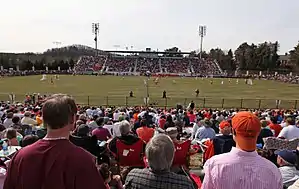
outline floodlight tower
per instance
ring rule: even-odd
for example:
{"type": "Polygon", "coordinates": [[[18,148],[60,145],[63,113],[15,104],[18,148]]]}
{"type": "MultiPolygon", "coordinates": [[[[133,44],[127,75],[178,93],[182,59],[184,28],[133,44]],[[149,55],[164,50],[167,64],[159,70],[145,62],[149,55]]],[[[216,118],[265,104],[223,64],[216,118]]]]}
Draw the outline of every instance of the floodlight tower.
{"type": "Polygon", "coordinates": [[[96,56],[98,52],[97,45],[98,40],[99,28],[99,23],[92,23],[92,33],[94,34],[95,38],[94,37],[95,44],[96,54],[96,56]]]}
{"type": "Polygon", "coordinates": [[[203,39],[206,35],[206,31],[207,27],[205,26],[201,26],[200,24],[199,29],[199,35],[201,40],[200,41],[200,60],[202,57],[202,51],[203,43],[203,39]]]}

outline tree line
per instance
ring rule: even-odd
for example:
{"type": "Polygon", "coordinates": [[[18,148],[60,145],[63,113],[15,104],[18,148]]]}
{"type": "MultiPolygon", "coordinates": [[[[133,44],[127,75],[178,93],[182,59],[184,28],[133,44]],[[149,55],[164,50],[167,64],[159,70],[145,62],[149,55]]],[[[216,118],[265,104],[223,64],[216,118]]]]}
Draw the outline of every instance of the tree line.
{"type": "MultiPolygon", "coordinates": [[[[271,70],[285,70],[299,72],[299,43],[288,53],[282,56],[278,56],[279,44],[276,40],[276,42],[266,42],[258,44],[250,44],[246,42],[242,43],[234,52],[231,48],[227,51],[215,47],[208,52],[202,52],[202,58],[207,59],[215,59],[223,70],[232,71],[237,70],[271,70]]],[[[80,56],[92,56],[96,54],[96,52],[93,48],[81,45],[72,45],[67,47],[51,49],[39,54],[30,52],[26,53],[0,53],[0,65],[5,69],[14,68],[15,70],[18,66],[20,70],[31,70],[34,65],[36,70],[44,70],[47,66],[49,70],[57,70],[59,66],[61,70],[66,70],[74,67],[80,56]]],[[[165,54],[162,56],[173,57],[183,57],[181,50],[177,47],[173,47],[164,50],[165,54]]],[[[199,57],[199,52],[193,51],[187,56],[192,57],[199,57]]],[[[99,54],[109,54],[103,51],[98,51],[99,54]]]]}

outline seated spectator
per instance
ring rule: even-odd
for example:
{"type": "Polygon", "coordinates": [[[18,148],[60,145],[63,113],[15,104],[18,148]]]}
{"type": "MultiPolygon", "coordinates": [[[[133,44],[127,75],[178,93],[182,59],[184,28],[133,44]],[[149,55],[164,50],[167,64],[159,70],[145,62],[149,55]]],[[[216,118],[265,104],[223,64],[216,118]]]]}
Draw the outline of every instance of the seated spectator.
{"type": "Polygon", "coordinates": [[[118,162],[121,164],[125,163],[128,164],[124,166],[133,166],[133,164],[135,164],[139,166],[142,161],[142,154],[144,154],[144,150],[145,144],[142,140],[133,134],[131,134],[131,127],[129,122],[127,121],[123,121],[119,123],[119,128],[121,135],[120,137],[115,137],[109,142],[108,147],[109,149],[119,161],[123,162],[118,162]],[[129,160],[126,163],[119,159],[122,157],[125,159],[129,158],[132,154],[133,157],[129,160]],[[126,148],[128,147],[133,148],[137,148],[133,151],[127,150],[121,148],[126,148]],[[136,160],[138,158],[137,162],[132,162],[136,160]]]}
{"type": "Polygon", "coordinates": [[[111,138],[111,136],[109,132],[106,128],[103,128],[104,118],[102,117],[100,117],[96,119],[96,123],[98,126],[97,128],[92,131],[92,135],[95,136],[96,136],[97,140],[102,141],[106,141],[111,138]]]}
{"type": "Polygon", "coordinates": [[[233,141],[232,131],[230,123],[226,121],[222,121],[219,125],[220,130],[220,134],[216,135],[214,139],[213,138],[214,147],[214,151],[215,155],[230,152],[232,148],[236,146],[234,139],[233,141]]]}
{"type": "Polygon", "coordinates": [[[98,127],[98,123],[97,125],[96,120],[97,120],[99,116],[97,115],[93,115],[92,118],[88,124],[88,126],[89,126],[91,131],[92,131],[98,127]]]}
{"type": "Polygon", "coordinates": [[[65,189],[87,189],[85,188],[94,189],[105,188],[104,182],[95,165],[96,160],[93,156],[81,148],[77,147],[68,141],[70,131],[74,129],[75,117],[77,110],[76,103],[71,97],[60,94],[56,94],[47,99],[42,108],[44,123],[47,127],[47,133],[46,137],[16,152],[9,165],[3,189],[21,188],[34,189],[46,188],[65,189]]]}
{"type": "Polygon", "coordinates": [[[33,144],[39,140],[38,136],[36,135],[28,135],[24,137],[21,142],[21,147],[25,147],[29,145],[33,144]]]}
{"type": "Polygon", "coordinates": [[[31,116],[31,113],[28,111],[24,113],[24,116],[21,121],[21,124],[25,124],[33,126],[37,125],[37,121],[33,119],[29,116],[31,116]]]}
{"type": "Polygon", "coordinates": [[[112,137],[113,135],[113,123],[112,119],[108,118],[109,117],[104,117],[104,124],[103,128],[107,129],[109,132],[112,137]]]}
{"type": "Polygon", "coordinates": [[[89,128],[86,124],[82,124],[77,128],[75,133],[71,134],[69,140],[75,145],[83,148],[92,154],[96,156],[98,155],[98,145],[96,136],[90,136],[90,132],[89,128]]]}
{"type": "Polygon", "coordinates": [[[183,122],[184,122],[185,127],[189,127],[191,124],[190,125],[190,120],[188,115],[187,112],[184,112],[183,122]]]}
{"type": "Polygon", "coordinates": [[[296,182],[295,180],[295,183],[288,187],[288,189],[299,189],[299,178],[296,182]]]}
{"type": "Polygon", "coordinates": [[[283,138],[289,140],[297,138],[299,138],[299,129],[297,126],[296,128],[295,122],[295,118],[290,116],[291,117],[286,118],[286,127],[284,127],[281,131],[278,136],[279,138],[283,138]]]}
{"type": "Polygon", "coordinates": [[[8,112],[6,118],[3,123],[3,124],[5,128],[7,128],[12,124],[13,124],[12,120],[13,116],[13,112],[9,112],[9,114],[8,112]]]}
{"type": "Polygon", "coordinates": [[[140,125],[141,127],[137,129],[136,134],[137,132],[138,137],[144,141],[146,143],[148,143],[151,138],[153,137],[155,130],[153,128],[149,128],[147,125],[145,120],[142,120],[140,123],[140,125]]]}
{"type": "Polygon", "coordinates": [[[78,120],[81,120],[85,125],[87,122],[87,116],[83,114],[80,114],[78,118],[78,120]]]}
{"type": "Polygon", "coordinates": [[[38,126],[42,125],[43,123],[42,116],[42,112],[39,112],[36,117],[36,121],[38,126]]]}
{"type": "Polygon", "coordinates": [[[171,139],[174,145],[175,149],[175,153],[171,170],[174,172],[180,172],[181,170],[180,171],[181,166],[185,166],[183,167],[187,168],[189,167],[189,155],[195,153],[196,151],[192,149],[191,148],[191,141],[189,140],[182,141],[177,139],[179,134],[179,133],[176,127],[169,127],[171,128],[167,128],[166,133],[171,139]]]}
{"type": "Polygon", "coordinates": [[[23,135],[24,135],[23,131],[22,130],[22,125],[20,123],[20,118],[18,116],[14,116],[12,119],[13,124],[9,126],[14,129],[15,129],[15,130],[23,135]]]}
{"type": "Polygon", "coordinates": [[[231,152],[218,155],[211,158],[205,163],[204,168],[205,175],[202,187],[207,189],[214,188],[232,188],[253,189],[251,188],[260,189],[268,188],[275,189],[279,189],[283,188],[282,177],[277,167],[272,163],[266,159],[258,155],[256,151],[256,143],[261,127],[260,120],[253,114],[249,112],[238,112],[232,119],[232,126],[234,138],[236,142],[236,148],[232,148],[231,152]]]}
{"type": "Polygon", "coordinates": [[[158,122],[160,128],[163,129],[164,129],[164,128],[166,121],[166,117],[163,113],[163,116],[162,114],[159,120],[159,124],[158,122]]]}
{"type": "Polygon", "coordinates": [[[110,184],[111,180],[115,180],[116,182],[116,187],[114,188],[118,189],[122,189],[123,188],[121,180],[119,175],[113,175],[112,177],[111,173],[112,174],[110,170],[109,171],[109,167],[108,164],[104,163],[99,166],[99,171],[104,180],[104,181],[106,185],[106,189],[110,189],[109,182],[110,184]]]}
{"type": "Polygon", "coordinates": [[[199,140],[200,141],[204,139],[212,139],[214,138],[216,134],[214,130],[214,128],[213,130],[210,126],[210,124],[206,124],[206,122],[204,122],[198,129],[196,134],[195,135],[195,139],[199,140]]]}
{"type": "Polygon", "coordinates": [[[282,180],[285,187],[289,187],[291,185],[297,180],[299,179],[299,170],[297,170],[296,165],[297,157],[296,152],[289,150],[282,150],[280,151],[276,151],[275,153],[277,156],[277,164],[281,173],[282,177],[282,180]]]}
{"type": "Polygon", "coordinates": [[[21,142],[22,137],[16,130],[12,128],[9,128],[5,130],[5,132],[4,137],[8,139],[8,144],[11,146],[19,146],[19,142],[20,140],[21,142]],[[19,138],[19,140],[17,139],[19,138]]]}
{"type": "Polygon", "coordinates": [[[191,123],[197,122],[196,121],[196,116],[193,111],[192,109],[188,114],[189,120],[191,123]]]}
{"type": "Polygon", "coordinates": [[[194,187],[191,181],[185,176],[176,174],[170,171],[171,166],[173,161],[175,148],[170,138],[164,134],[160,134],[153,137],[149,142],[146,147],[146,157],[149,167],[144,169],[134,169],[127,175],[125,183],[125,188],[137,188],[148,189],[153,188],[159,189],[172,188],[176,188],[193,189],[194,187]]]}
{"type": "Polygon", "coordinates": [[[270,118],[271,122],[269,126],[270,129],[274,131],[274,136],[277,137],[278,137],[278,136],[282,129],[281,125],[278,124],[277,116],[271,116],[270,118]]]}
{"type": "Polygon", "coordinates": [[[164,125],[164,130],[165,130],[170,127],[175,127],[175,124],[174,124],[172,116],[170,114],[168,115],[167,115],[165,124],[164,125]]]}
{"type": "Polygon", "coordinates": [[[76,128],[81,125],[85,123],[81,120],[77,120],[76,123],[76,128]]]}
{"type": "Polygon", "coordinates": [[[262,144],[263,147],[264,144],[263,138],[271,137],[273,136],[273,132],[267,127],[267,121],[265,120],[261,120],[261,127],[262,127],[259,135],[257,139],[257,144],[262,144]]]}

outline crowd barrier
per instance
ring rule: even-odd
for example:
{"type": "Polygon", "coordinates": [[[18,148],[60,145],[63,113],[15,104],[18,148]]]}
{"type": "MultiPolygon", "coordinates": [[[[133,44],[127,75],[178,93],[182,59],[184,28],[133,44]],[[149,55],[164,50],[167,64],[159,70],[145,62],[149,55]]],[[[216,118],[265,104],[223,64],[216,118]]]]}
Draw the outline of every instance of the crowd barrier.
{"type": "MultiPolygon", "coordinates": [[[[177,105],[181,105],[186,108],[192,100],[195,103],[196,107],[203,108],[224,108],[257,109],[295,109],[299,108],[299,99],[286,100],[272,99],[246,99],[244,98],[240,99],[232,98],[210,97],[196,97],[192,98],[170,97],[165,98],[159,97],[155,97],[143,98],[139,97],[117,96],[106,96],[102,97],[93,95],[73,95],[73,97],[79,105],[102,106],[106,107],[113,106],[131,107],[136,106],[149,106],[165,108],[170,107],[176,107],[177,105]]],[[[25,94],[6,94],[2,93],[0,96],[0,101],[5,101],[24,102],[25,98],[25,94]]]]}

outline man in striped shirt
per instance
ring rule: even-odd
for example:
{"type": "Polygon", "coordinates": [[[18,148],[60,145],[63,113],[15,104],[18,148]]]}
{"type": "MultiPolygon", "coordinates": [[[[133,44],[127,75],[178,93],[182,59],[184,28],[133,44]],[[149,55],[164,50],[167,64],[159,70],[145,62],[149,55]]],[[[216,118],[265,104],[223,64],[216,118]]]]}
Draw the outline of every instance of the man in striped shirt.
{"type": "Polygon", "coordinates": [[[233,117],[232,122],[233,136],[236,143],[236,147],[233,147],[230,152],[214,156],[206,162],[204,166],[205,176],[202,188],[205,189],[283,189],[282,177],[277,167],[272,163],[266,159],[258,155],[256,151],[255,152],[257,138],[261,129],[261,125],[259,119],[251,113],[247,112],[240,112],[233,117]]]}

